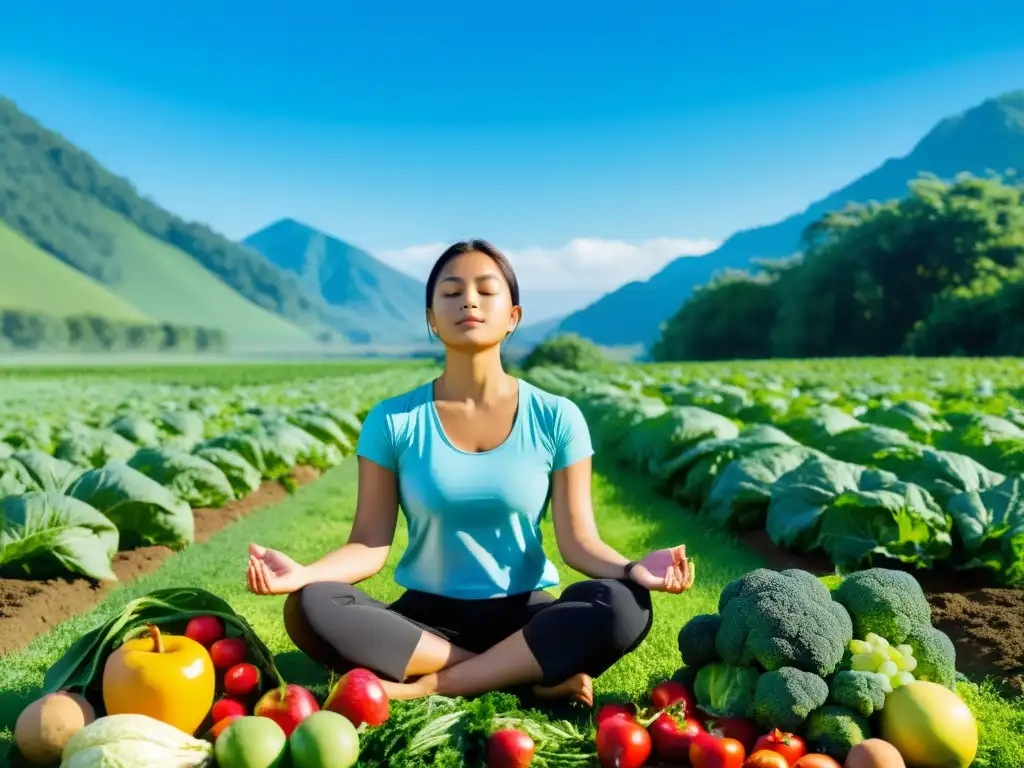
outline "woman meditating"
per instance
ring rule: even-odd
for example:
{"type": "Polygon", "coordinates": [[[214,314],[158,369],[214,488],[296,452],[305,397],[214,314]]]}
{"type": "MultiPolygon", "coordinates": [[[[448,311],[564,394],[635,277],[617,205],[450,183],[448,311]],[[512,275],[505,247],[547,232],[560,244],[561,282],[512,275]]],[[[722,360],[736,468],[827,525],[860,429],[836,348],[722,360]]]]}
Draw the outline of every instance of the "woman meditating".
{"type": "Polygon", "coordinates": [[[376,672],[391,699],[411,699],[433,694],[469,696],[526,685],[539,697],[570,698],[593,706],[592,681],[642,642],[652,626],[651,590],[678,594],[693,585],[694,571],[682,546],[657,550],[633,562],[601,541],[591,502],[592,445],[587,425],[577,405],[504,372],[499,347],[520,322],[519,287],[509,261],[485,240],[452,245],[435,263],[426,285],[426,312],[430,330],[446,347],[444,370],[434,381],[376,404],[366,416],[358,441],[358,500],[348,543],[309,565],[300,565],[285,554],[253,543],[247,570],[248,589],[257,594],[289,594],[284,607],[285,627],[295,645],[316,661],[340,673],[357,666],[376,672]],[[407,519],[408,541],[394,578],[406,590],[392,604],[373,599],[356,585],[378,573],[386,564],[401,508],[407,519]],[[566,587],[557,600],[548,590],[560,581],[542,546],[540,521],[549,501],[558,550],[565,563],[588,578],[566,587]]]}

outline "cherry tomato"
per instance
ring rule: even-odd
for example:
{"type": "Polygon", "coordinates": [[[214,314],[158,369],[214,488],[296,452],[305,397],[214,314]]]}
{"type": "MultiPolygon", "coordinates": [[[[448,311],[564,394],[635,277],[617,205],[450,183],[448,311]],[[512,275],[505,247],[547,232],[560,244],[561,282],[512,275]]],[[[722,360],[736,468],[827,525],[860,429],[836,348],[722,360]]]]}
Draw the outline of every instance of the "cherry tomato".
{"type": "Polygon", "coordinates": [[[843,768],[835,759],[827,755],[819,753],[809,753],[798,760],[791,768],[843,768]]]}
{"type": "Polygon", "coordinates": [[[753,751],[764,750],[771,750],[785,757],[789,764],[793,764],[807,753],[805,742],[800,736],[775,728],[770,732],[759,737],[753,747],[753,751]]]}
{"type": "Polygon", "coordinates": [[[753,752],[743,763],[741,768],[790,768],[790,764],[785,757],[778,753],[767,749],[764,749],[753,752]]]}

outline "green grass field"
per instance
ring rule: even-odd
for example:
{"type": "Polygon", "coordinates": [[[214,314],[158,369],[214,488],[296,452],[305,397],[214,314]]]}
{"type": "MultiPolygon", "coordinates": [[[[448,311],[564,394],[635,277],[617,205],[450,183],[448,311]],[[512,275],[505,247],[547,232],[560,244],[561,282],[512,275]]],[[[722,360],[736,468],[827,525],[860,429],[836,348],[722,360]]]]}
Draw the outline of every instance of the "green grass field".
{"type": "Polygon", "coordinates": [[[153,322],[142,311],[106,287],[42,250],[5,224],[0,222],[0,298],[0,309],[14,309],[48,314],[61,317],[82,314],[100,315],[111,319],[144,322],[153,322]]]}
{"type": "MultiPolygon", "coordinates": [[[[22,708],[36,697],[43,674],[76,638],[114,613],[130,599],[156,588],[196,584],[221,596],[246,617],[277,656],[278,665],[287,679],[308,686],[321,697],[326,694],[327,679],[323,671],[295,650],[283,630],[280,611],[285,598],[253,596],[245,590],[244,575],[248,543],[254,540],[287,552],[301,561],[309,561],[344,543],[352,521],[356,498],[356,462],[351,458],[312,485],[299,489],[291,499],[258,511],[227,528],[203,544],[191,547],[168,560],[157,572],[116,590],[94,611],[69,621],[35,640],[29,647],[0,661],[0,754],[10,743],[13,724],[22,708]]],[[[597,698],[642,697],[654,681],[671,675],[680,665],[675,636],[683,623],[696,613],[716,611],[719,592],[728,581],[761,564],[760,559],[729,538],[706,530],[695,517],[685,514],[671,501],[654,495],[636,476],[601,466],[594,481],[595,508],[603,537],[625,555],[642,555],[651,549],[685,542],[699,570],[695,588],[682,595],[654,594],[655,624],[645,643],[595,682],[597,698]]],[[[964,685],[961,691],[976,712],[982,728],[982,745],[976,765],[990,767],[1024,765],[1024,747],[1019,736],[1024,728],[1024,703],[1010,704],[988,689],[964,685]]],[[[393,599],[401,590],[390,580],[406,539],[403,523],[385,570],[362,586],[381,599],[393,599]]],[[[582,577],[560,565],[549,519],[544,526],[548,551],[559,566],[564,586],[582,577]]],[[[588,713],[580,707],[573,716],[583,723],[588,713]]]]}

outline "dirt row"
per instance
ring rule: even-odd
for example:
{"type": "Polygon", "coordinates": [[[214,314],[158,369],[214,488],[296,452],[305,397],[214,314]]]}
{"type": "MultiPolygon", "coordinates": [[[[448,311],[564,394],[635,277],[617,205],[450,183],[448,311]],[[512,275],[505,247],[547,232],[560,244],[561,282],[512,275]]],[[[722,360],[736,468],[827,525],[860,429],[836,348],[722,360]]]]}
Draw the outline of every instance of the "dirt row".
{"type": "MultiPolygon", "coordinates": [[[[167,547],[157,546],[118,552],[111,565],[119,581],[98,583],[84,578],[59,578],[43,580],[29,580],[0,577],[0,655],[20,650],[37,636],[77,614],[87,611],[103,600],[110,591],[123,584],[156,570],[174,552],[167,547]]],[[[202,543],[231,523],[257,510],[285,499],[290,494],[279,481],[266,481],[255,491],[242,499],[230,501],[220,508],[198,508],[194,510],[196,543],[202,543]]],[[[299,466],[291,473],[298,485],[305,485],[319,478],[319,472],[309,467],[299,466]]]]}

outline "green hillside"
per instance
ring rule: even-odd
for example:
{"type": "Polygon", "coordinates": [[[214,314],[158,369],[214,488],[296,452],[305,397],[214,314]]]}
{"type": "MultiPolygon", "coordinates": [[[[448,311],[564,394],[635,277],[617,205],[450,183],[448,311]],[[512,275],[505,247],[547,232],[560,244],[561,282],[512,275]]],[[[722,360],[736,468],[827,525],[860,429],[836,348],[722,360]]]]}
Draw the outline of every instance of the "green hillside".
{"type": "Polygon", "coordinates": [[[145,322],[151,320],[128,301],[112,292],[105,286],[79,272],[42,250],[0,221],[0,299],[0,309],[15,309],[64,317],[78,315],[96,315],[118,320],[145,322]]]}
{"type": "Polygon", "coordinates": [[[940,121],[905,157],[888,159],[878,167],[839,190],[809,205],[805,210],[774,224],[736,232],[714,251],[701,257],[680,257],[645,282],[630,282],[566,318],[556,330],[576,333],[599,344],[622,346],[641,344],[647,347],[657,340],[662,323],[669,319],[698,285],[707,284],[714,274],[730,269],[750,267],[752,259],[780,259],[799,251],[803,229],[829,212],[839,210],[847,204],[906,197],[909,182],[925,173],[948,180],[965,171],[981,177],[992,171],[1003,173],[1013,168],[1024,172],[1024,90],[992,98],[962,113],[940,121]]]}
{"type": "Polygon", "coordinates": [[[282,317],[252,303],[185,253],[144,233],[113,211],[95,205],[89,221],[109,235],[112,257],[120,266],[112,287],[118,294],[139,307],[145,307],[148,314],[155,319],[176,323],[222,328],[228,333],[233,346],[278,346],[312,342],[309,332],[290,323],[282,317]]]}
{"type": "Polygon", "coordinates": [[[424,284],[380,261],[361,249],[292,219],[286,217],[247,237],[243,242],[263,254],[278,267],[297,276],[308,294],[322,298],[330,307],[331,324],[355,344],[421,342],[425,341],[424,309],[424,284]]]}

